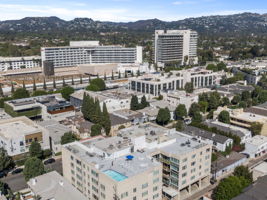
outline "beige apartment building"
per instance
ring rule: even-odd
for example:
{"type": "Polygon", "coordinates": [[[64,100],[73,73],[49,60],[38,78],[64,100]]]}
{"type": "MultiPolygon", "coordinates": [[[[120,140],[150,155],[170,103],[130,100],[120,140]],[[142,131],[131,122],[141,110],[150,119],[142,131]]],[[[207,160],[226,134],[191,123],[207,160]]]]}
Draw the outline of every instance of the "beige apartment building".
{"type": "Polygon", "coordinates": [[[189,197],[195,193],[209,185],[211,161],[211,153],[212,149],[211,145],[198,142],[184,136],[172,129],[167,129],[151,123],[134,126],[120,130],[117,136],[108,138],[98,137],[90,139],[80,142],[76,142],[65,145],[62,150],[63,170],[63,175],[67,179],[80,191],[89,199],[116,199],[129,200],[145,200],[156,199],[181,200],[189,197]]]}

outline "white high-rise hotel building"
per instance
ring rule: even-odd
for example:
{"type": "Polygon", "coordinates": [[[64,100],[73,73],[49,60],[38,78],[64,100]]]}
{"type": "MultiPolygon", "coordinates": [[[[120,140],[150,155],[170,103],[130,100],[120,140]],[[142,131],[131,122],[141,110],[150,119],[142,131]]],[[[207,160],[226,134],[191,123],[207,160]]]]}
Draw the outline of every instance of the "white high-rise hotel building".
{"type": "Polygon", "coordinates": [[[155,49],[154,55],[155,63],[160,63],[181,62],[182,64],[186,63],[197,64],[198,61],[197,56],[197,47],[198,35],[196,31],[188,30],[156,30],[155,33],[154,49],[155,49]]]}
{"type": "Polygon", "coordinates": [[[41,48],[41,53],[42,61],[48,61],[53,63],[55,67],[62,67],[75,66],[83,64],[125,64],[142,63],[142,47],[138,46],[134,48],[128,48],[120,46],[103,46],[99,45],[99,41],[71,41],[70,46],[58,47],[45,47],[41,48]]]}

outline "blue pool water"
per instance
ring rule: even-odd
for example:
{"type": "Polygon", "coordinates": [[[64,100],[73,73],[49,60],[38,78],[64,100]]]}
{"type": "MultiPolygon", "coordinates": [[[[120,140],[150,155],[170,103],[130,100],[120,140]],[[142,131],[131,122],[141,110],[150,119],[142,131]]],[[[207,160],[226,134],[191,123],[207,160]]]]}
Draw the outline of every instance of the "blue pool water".
{"type": "Polygon", "coordinates": [[[122,181],[128,178],[128,177],[121,174],[113,170],[108,170],[104,171],[104,173],[113,179],[117,181],[122,181]]]}

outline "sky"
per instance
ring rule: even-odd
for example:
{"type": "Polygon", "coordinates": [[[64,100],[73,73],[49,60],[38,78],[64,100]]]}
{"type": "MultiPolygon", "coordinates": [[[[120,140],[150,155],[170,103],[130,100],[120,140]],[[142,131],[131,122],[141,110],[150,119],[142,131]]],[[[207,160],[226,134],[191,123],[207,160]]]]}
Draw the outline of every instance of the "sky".
{"type": "Polygon", "coordinates": [[[71,20],[77,17],[84,17],[91,18],[95,20],[121,22],[125,22],[156,18],[161,20],[172,21],[193,17],[216,15],[225,15],[246,12],[267,13],[267,0],[0,0],[0,21],[14,19],[20,19],[24,17],[33,17],[56,16],[65,20],[71,20]]]}

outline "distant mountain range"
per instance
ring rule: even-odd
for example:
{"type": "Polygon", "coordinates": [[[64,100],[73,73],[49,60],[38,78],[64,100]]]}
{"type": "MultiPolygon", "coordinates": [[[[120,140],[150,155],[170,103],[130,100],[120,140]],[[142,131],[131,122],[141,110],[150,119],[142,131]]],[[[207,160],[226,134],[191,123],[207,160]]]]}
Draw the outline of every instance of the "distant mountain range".
{"type": "Polygon", "coordinates": [[[95,21],[89,18],[76,18],[70,21],[66,21],[56,17],[27,17],[20,20],[14,20],[0,21],[0,34],[15,34],[40,33],[59,34],[70,33],[74,34],[85,33],[97,33],[118,32],[153,33],[155,29],[192,29],[197,31],[201,34],[218,35],[251,34],[267,34],[267,14],[245,13],[240,14],[219,16],[209,16],[193,18],[189,18],[182,20],[168,22],[155,19],[142,20],[134,22],[123,23],[107,22],[95,21]]]}

